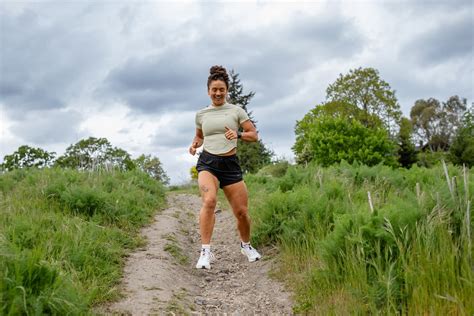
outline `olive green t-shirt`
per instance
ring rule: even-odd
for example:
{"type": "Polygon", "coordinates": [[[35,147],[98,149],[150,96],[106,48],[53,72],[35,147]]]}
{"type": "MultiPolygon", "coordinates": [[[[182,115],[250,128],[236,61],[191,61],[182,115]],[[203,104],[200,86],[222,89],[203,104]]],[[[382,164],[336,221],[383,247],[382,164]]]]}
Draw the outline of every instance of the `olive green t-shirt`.
{"type": "Polygon", "coordinates": [[[228,152],[237,146],[237,139],[231,140],[226,139],[225,134],[226,131],[225,126],[233,130],[238,130],[241,124],[250,118],[245,111],[239,106],[227,103],[226,103],[221,106],[215,106],[211,105],[197,112],[195,119],[196,125],[197,128],[202,130],[204,137],[203,147],[205,151],[216,155],[223,154],[228,152]]]}

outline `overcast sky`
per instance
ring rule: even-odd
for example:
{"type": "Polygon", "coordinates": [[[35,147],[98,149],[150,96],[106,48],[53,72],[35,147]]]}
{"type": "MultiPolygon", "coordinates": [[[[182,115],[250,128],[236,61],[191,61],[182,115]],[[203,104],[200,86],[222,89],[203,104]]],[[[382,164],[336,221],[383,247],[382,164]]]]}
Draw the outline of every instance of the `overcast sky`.
{"type": "Polygon", "coordinates": [[[143,153],[159,157],[173,184],[189,181],[189,169],[197,159],[186,152],[195,132],[194,113],[209,104],[206,85],[210,66],[217,64],[238,72],[246,92],[257,92],[248,107],[252,111],[263,142],[281,158],[293,159],[294,124],[317,104],[325,100],[325,90],[338,76],[358,67],[374,67],[394,91],[406,116],[417,99],[433,97],[443,101],[456,94],[473,102],[473,1],[269,1],[68,1],[0,2],[0,160],[24,144],[63,154],[67,146],[87,137],[106,137],[112,144],[129,152],[134,158],[143,153]]]}

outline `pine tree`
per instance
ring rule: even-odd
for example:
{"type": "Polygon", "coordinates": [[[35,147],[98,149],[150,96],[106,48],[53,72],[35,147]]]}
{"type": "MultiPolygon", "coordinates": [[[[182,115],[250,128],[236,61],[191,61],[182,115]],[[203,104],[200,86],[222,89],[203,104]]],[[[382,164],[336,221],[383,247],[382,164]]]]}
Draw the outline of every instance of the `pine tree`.
{"type": "Polygon", "coordinates": [[[412,133],[413,127],[412,122],[408,119],[402,116],[400,123],[400,128],[398,136],[398,161],[402,167],[406,168],[410,168],[413,164],[417,162],[417,153],[414,145],[412,142],[412,133]]]}
{"type": "MultiPolygon", "coordinates": [[[[265,146],[261,139],[256,142],[245,142],[241,140],[238,141],[238,151],[237,155],[244,173],[254,173],[264,166],[270,163],[273,155],[273,152],[267,148],[265,146]]],[[[256,126],[257,121],[252,117],[252,111],[248,110],[247,106],[256,93],[252,91],[247,94],[243,94],[243,86],[240,81],[239,74],[232,70],[230,72],[230,83],[228,93],[228,102],[235,105],[241,106],[247,113],[252,123],[256,126]]]]}

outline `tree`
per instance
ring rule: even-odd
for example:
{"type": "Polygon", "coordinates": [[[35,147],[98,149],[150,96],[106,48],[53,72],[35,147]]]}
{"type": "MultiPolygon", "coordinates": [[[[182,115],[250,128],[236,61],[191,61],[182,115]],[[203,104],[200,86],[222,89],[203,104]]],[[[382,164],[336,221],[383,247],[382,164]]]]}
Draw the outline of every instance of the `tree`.
{"type": "Polygon", "coordinates": [[[25,145],[18,148],[15,152],[10,155],[4,156],[4,161],[1,165],[2,169],[9,171],[15,169],[30,167],[35,167],[39,168],[50,167],[53,163],[56,153],[46,151],[40,148],[36,148],[25,145]]]}
{"type": "MultiPolygon", "coordinates": [[[[239,159],[241,167],[244,173],[254,173],[267,164],[269,164],[274,153],[265,146],[261,139],[256,142],[246,142],[239,140],[238,145],[239,149],[237,155],[239,159]]],[[[247,110],[247,106],[255,94],[255,92],[251,92],[247,94],[243,94],[243,86],[240,82],[239,75],[232,70],[230,72],[230,81],[228,95],[228,102],[240,106],[245,110],[253,124],[256,126],[256,121],[252,116],[252,112],[247,110]]]]}
{"type": "Polygon", "coordinates": [[[441,108],[441,105],[439,101],[433,98],[429,98],[431,99],[425,100],[421,99],[416,101],[410,112],[410,116],[413,126],[416,135],[417,135],[421,145],[430,145],[432,140],[433,135],[438,134],[439,123],[438,125],[441,108]]]}
{"type": "Polygon", "coordinates": [[[190,169],[190,173],[192,181],[193,180],[198,180],[198,173],[197,169],[195,165],[193,165],[190,169]]]}
{"type": "Polygon", "coordinates": [[[426,100],[422,99],[417,100],[411,110],[410,115],[415,133],[418,139],[421,143],[422,147],[426,147],[433,151],[438,150],[447,150],[452,142],[461,123],[462,117],[466,110],[467,99],[461,99],[457,96],[453,96],[443,103],[434,98],[430,98],[426,100]]]}
{"type": "Polygon", "coordinates": [[[407,118],[403,117],[400,122],[400,128],[398,136],[398,143],[399,147],[398,150],[398,161],[402,167],[410,168],[413,163],[416,163],[417,159],[417,155],[415,147],[412,141],[412,131],[413,129],[411,121],[407,118]]]}
{"type": "Polygon", "coordinates": [[[138,158],[134,160],[134,162],[137,168],[146,173],[152,178],[165,184],[169,184],[170,179],[169,178],[164,170],[160,161],[158,157],[152,157],[151,155],[147,155],[142,154],[138,158]]]}
{"type": "Polygon", "coordinates": [[[355,105],[344,101],[331,101],[329,102],[318,105],[307,113],[302,120],[297,121],[295,129],[296,141],[292,148],[296,155],[296,159],[297,163],[305,163],[311,161],[313,156],[310,137],[318,121],[324,118],[339,118],[349,120],[356,120],[361,122],[363,119],[368,117],[371,123],[371,128],[382,127],[382,123],[377,116],[373,115],[366,116],[366,113],[355,105]]]}
{"type": "Polygon", "coordinates": [[[264,146],[263,142],[260,139],[256,142],[243,142],[239,140],[239,149],[237,155],[239,159],[240,165],[244,173],[255,173],[263,167],[271,163],[271,159],[273,155],[273,152],[264,146]]]}
{"type": "Polygon", "coordinates": [[[461,165],[465,164],[469,167],[474,166],[474,106],[473,104],[469,110],[470,111],[466,111],[463,117],[461,126],[458,130],[454,140],[450,148],[449,156],[451,161],[455,164],[461,165]]]}
{"type": "Polygon", "coordinates": [[[251,91],[247,94],[243,94],[243,85],[240,83],[239,74],[232,69],[229,74],[230,78],[228,94],[228,99],[229,103],[242,106],[241,107],[245,110],[253,124],[256,126],[256,121],[252,115],[252,111],[248,111],[247,106],[252,98],[253,98],[256,92],[251,91]]]}
{"type": "Polygon", "coordinates": [[[332,84],[329,85],[326,91],[327,95],[326,97],[327,101],[341,101],[345,103],[353,104],[363,111],[365,115],[361,121],[364,126],[368,127],[372,125],[371,118],[376,117],[380,118],[391,135],[393,135],[398,125],[401,114],[400,106],[395,95],[395,91],[391,89],[390,85],[379,77],[378,70],[371,68],[358,68],[350,70],[348,74],[344,75],[340,74],[339,78],[332,84]]]}
{"type": "Polygon", "coordinates": [[[381,163],[393,166],[397,164],[394,157],[394,144],[390,139],[386,130],[380,127],[376,128],[371,128],[364,126],[359,120],[339,117],[322,116],[315,120],[312,125],[307,134],[307,150],[305,153],[309,161],[315,161],[323,166],[327,166],[344,160],[350,163],[357,161],[370,166],[381,163]]]}
{"type": "Polygon", "coordinates": [[[100,138],[88,137],[90,138],[81,140],[75,144],[69,146],[66,150],[65,154],[57,159],[56,164],[61,167],[75,168],[81,170],[92,170],[101,167],[107,168],[112,167],[116,167],[122,170],[130,170],[136,168],[129,154],[125,150],[112,146],[106,138],[100,138]]]}

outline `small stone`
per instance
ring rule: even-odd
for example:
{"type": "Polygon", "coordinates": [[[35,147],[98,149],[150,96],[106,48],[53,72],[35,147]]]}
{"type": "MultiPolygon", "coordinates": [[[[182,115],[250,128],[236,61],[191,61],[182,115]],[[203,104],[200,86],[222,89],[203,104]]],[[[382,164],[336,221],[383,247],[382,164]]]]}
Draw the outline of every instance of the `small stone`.
{"type": "Polygon", "coordinates": [[[195,299],[195,303],[198,305],[206,305],[206,303],[207,303],[205,298],[201,297],[196,297],[195,299]]]}
{"type": "Polygon", "coordinates": [[[212,280],[212,278],[208,276],[206,276],[205,279],[206,282],[211,282],[212,280]]]}
{"type": "Polygon", "coordinates": [[[216,299],[214,299],[206,301],[206,305],[212,306],[216,306],[216,307],[221,305],[221,302],[220,301],[216,299]]]}

